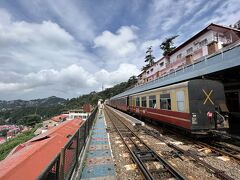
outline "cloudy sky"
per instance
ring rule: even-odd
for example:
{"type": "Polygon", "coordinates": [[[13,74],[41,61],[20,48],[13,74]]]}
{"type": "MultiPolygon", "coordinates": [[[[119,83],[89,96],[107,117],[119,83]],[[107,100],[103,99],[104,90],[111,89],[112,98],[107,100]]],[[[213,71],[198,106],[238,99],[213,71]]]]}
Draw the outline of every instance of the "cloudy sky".
{"type": "Polygon", "coordinates": [[[31,99],[47,97],[53,95],[66,98],[76,97],[82,94],[101,90],[102,84],[105,88],[126,80],[133,75],[137,75],[144,64],[144,59],[146,48],[151,45],[155,49],[153,53],[157,60],[162,56],[159,46],[165,38],[176,34],[180,35],[176,40],[176,45],[178,45],[212,22],[224,25],[229,25],[240,19],[240,4],[238,0],[167,0],[78,0],[0,0],[0,99],[4,100],[21,99],[31,99]]]}

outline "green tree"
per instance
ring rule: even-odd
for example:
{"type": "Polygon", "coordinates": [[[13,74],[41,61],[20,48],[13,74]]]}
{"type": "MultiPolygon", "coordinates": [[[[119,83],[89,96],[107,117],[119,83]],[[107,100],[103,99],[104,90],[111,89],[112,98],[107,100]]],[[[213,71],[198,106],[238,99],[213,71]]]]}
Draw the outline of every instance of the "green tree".
{"type": "Polygon", "coordinates": [[[152,55],[153,49],[152,51],[152,46],[151,46],[149,47],[148,48],[146,52],[145,61],[146,62],[147,62],[149,66],[151,66],[155,63],[154,62],[155,57],[152,55]]]}
{"type": "Polygon", "coordinates": [[[164,40],[160,46],[160,49],[163,50],[163,56],[165,56],[169,54],[171,52],[176,48],[174,45],[174,44],[173,40],[178,37],[178,35],[174,35],[176,36],[173,36],[169,38],[168,37],[165,41],[164,40]]]}
{"type": "Polygon", "coordinates": [[[156,58],[152,55],[153,49],[152,51],[152,46],[148,47],[148,48],[146,52],[145,61],[147,64],[144,66],[143,66],[141,70],[144,71],[145,71],[151,66],[154,64],[154,59],[156,58]]]}
{"type": "Polygon", "coordinates": [[[127,87],[133,87],[137,82],[137,77],[135,76],[131,76],[128,81],[127,83],[127,87]]]}
{"type": "Polygon", "coordinates": [[[145,67],[144,65],[141,70],[144,71],[146,71],[150,66],[148,63],[145,67]]]}

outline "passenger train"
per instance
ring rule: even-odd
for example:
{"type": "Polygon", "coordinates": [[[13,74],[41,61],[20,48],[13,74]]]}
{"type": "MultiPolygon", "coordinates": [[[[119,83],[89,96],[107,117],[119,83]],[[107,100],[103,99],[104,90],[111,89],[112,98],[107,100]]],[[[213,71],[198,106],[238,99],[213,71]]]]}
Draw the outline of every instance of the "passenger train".
{"type": "Polygon", "coordinates": [[[168,124],[194,134],[200,134],[198,135],[208,134],[212,130],[226,130],[229,128],[227,115],[228,111],[225,101],[224,87],[220,82],[211,80],[199,79],[191,80],[184,82],[167,86],[157,88],[135,93],[124,93],[124,96],[118,95],[111,98],[112,99],[106,101],[107,104],[122,111],[138,116],[140,119],[143,118],[168,124]]]}

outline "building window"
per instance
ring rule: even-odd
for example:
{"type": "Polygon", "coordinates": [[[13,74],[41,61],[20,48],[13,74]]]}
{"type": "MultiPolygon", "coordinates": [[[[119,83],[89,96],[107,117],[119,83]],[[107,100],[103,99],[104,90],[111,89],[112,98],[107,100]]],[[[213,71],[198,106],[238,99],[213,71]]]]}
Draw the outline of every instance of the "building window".
{"type": "Polygon", "coordinates": [[[138,96],[136,99],[136,106],[138,106],[139,108],[140,104],[140,98],[138,96]]]}
{"type": "Polygon", "coordinates": [[[177,55],[177,59],[181,59],[182,55],[181,53],[177,55]]]}
{"type": "Polygon", "coordinates": [[[149,74],[149,71],[147,71],[147,74],[149,74]]]}
{"type": "Polygon", "coordinates": [[[151,70],[152,73],[153,69],[153,67],[151,70]]]}
{"type": "Polygon", "coordinates": [[[193,52],[193,48],[192,47],[188,49],[187,50],[187,54],[189,54],[193,52]]]}
{"type": "Polygon", "coordinates": [[[141,99],[142,105],[142,107],[146,107],[147,106],[146,101],[146,97],[142,97],[141,99]]]}
{"type": "Polygon", "coordinates": [[[178,111],[180,112],[184,112],[185,107],[184,102],[185,98],[184,93],[184,91],[179,91],[176,93],[177,107],[178,111]]]}
{"type": "Polygon", "coordinates": [[[161,62],[160,65],[161,68],[164,64],[164,62],[161,62]]]}
{"type": "Polygon", "coordinates": [[[149,107],[152,108],[156,108],[156,97],[154,94],[153,96],[149,96],[149,107]]]}
{"type": "Polygon", "coordinates": [[[171,103],[170,94],[169,93],[167,94],[161,94],[160,97],[160,109],[171,110],[171,103]]]}
{"type": "Polygon", "coordinates": [[[208,42],[207,39],[202,40],[199,44],[200,46],[201,47],[207,45],[208,42]]]}

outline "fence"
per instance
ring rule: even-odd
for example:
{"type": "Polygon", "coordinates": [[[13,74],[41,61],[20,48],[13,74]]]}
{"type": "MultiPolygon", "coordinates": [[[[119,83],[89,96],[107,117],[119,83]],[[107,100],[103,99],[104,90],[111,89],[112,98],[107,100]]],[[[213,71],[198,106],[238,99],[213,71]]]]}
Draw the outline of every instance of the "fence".
{"type": "Polygon", "coordinates": [[[37,179],[40,180],[51,180],[66,179],[70,179],[71,176],[75,167],[77,166],[77,162],[82,149],[83,151],[86,144],[86,140],[88,136],[97,112],[98,109],[97,106],[88,118],[81,126],[78,130],[70,139],[67,143],[51,162],[49,164],[37,179]]]}

